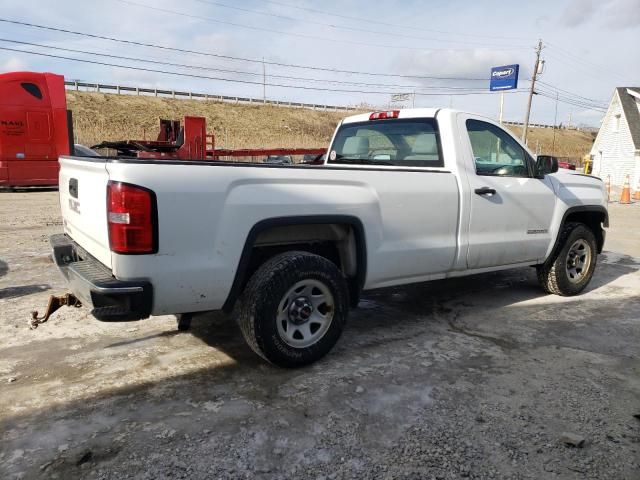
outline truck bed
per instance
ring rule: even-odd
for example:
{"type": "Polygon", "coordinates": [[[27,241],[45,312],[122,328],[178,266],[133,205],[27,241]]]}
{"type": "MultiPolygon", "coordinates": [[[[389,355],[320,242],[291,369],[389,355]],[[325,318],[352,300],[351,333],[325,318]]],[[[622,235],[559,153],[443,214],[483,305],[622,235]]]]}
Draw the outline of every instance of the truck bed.
{"type": "Polygon", "coordinates": [[[366,226],[367,263],[365,288],[388,286],[413,278],[417,281],[451,269],[458,257],[457,238],[459,218],[459,188],[454,174],[443,167],[436,169],[341,165],[321,166],[252,164],[211,161],[172,161],[97,157],[93,158],[62,157],[60,194],[65,233],[108,268],[117,279],[129,281],[144,280],[145,276],[168,279],[154,292],[153,315],[193,310],[195,297],[199,310],[221,309],[229,293],[245,243],[252,227],[263,220],[290,217],[355,217],[366,226]],[[159,245],[157,253],[150,255],[120,255],[109,251],[106,211],[106,196],[95,192],[106,191],[107,182],[132,182],[155,192],[157,199],[159,245]],[[77,180],[77,199],[68,190],[72,179],[77,180]]]}

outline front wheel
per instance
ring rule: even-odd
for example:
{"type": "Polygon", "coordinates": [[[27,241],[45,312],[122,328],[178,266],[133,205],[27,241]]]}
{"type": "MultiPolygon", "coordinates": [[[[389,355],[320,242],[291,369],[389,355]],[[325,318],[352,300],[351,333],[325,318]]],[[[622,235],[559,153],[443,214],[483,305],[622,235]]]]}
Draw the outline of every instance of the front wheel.
{"type": "Polygon", "coordinates": [[[586,225],[579,223],[568,223],[563,228],[560,234],[560,240],[556,249],[544,264],[537,266],[537,272],[539,283],[546,292],[563,296],[571,296],[580,293],[589,283],[595,270],[597,253],[597,244],[593,232],[586,225]]]}
{"type": "Polygon", "coordinates": [[[344,277],[335,264],[323,257],[305,252],[293,251],[278,255],[268,260],[254,273],[240,298],[235,310],[236,319],[249,346],[258,354],[270,362],[283,367],[298,367],[315,362],[331,350],[342,333],[348,314],[348,288],[344,277]]]}

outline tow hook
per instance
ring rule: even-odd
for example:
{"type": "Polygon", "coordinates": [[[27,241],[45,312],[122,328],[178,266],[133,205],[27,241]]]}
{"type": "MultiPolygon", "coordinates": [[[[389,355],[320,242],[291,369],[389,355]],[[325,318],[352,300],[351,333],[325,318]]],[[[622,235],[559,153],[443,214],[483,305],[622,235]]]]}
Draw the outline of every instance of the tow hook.
{"type": "Polygon", "coordinates": [[[44,316],[38,318],[38,311],[31,311],[31,318],[29,321],[29,327],[33,330],[37,328],[39,324],[47,322],[51,315],[63,306],[66,306],[78,308],[82,306],[80,301],[73,293],[68,293],[61,296],[50,296],[49,301],[44,316]]]}

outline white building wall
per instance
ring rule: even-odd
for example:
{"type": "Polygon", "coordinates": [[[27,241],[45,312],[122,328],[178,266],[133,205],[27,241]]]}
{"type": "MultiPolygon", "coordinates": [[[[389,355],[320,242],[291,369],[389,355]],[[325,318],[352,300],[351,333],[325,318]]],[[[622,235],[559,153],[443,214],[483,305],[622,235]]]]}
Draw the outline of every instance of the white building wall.
{"type": "Polygon", "coordinates": [[[640,171],[638,164],[640,158],[636,154],[628,124],[621,105],[617,89],[610,104],[590,153],[594,161],[593,174],[600,177],[605,181],[609,175],[612,185],[621,186],[624,182],[626,175],[629,175],[632,187],[636,188],[640,171]]]}

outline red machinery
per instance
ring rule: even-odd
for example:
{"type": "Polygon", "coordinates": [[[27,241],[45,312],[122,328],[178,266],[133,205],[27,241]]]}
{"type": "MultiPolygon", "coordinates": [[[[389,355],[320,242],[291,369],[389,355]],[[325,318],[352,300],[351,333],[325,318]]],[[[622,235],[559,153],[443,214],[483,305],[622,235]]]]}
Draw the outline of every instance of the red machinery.
{"type": "Polygon", "coordinates": [[[58,184],[58,156],[69,155],[73,142],[70,124],[70,115],[67,110],[63,76],[50,73],[14,72],[0,75],[0,186],[45,186],[58,184]]]}
{"type": "Polygon", "coordinates": [[[289,157],[293,155],[300,155],[315,158],[325,154],[326,148],[282,148],[260,149],[215,149],[215,135],[206,133],[206,118],[185,116],[183,126],[180,121],[160,119],[160,131],[156,140],[140,140],[106,141],[91,147],[93,149],[108,149],[115,150],[120,156],[133,156],[141,158],[196,160],[220,160],[224,158],[236,159],[249,157],[253,159],[257,158],[268,161],[277,157],[289,157]]]}

